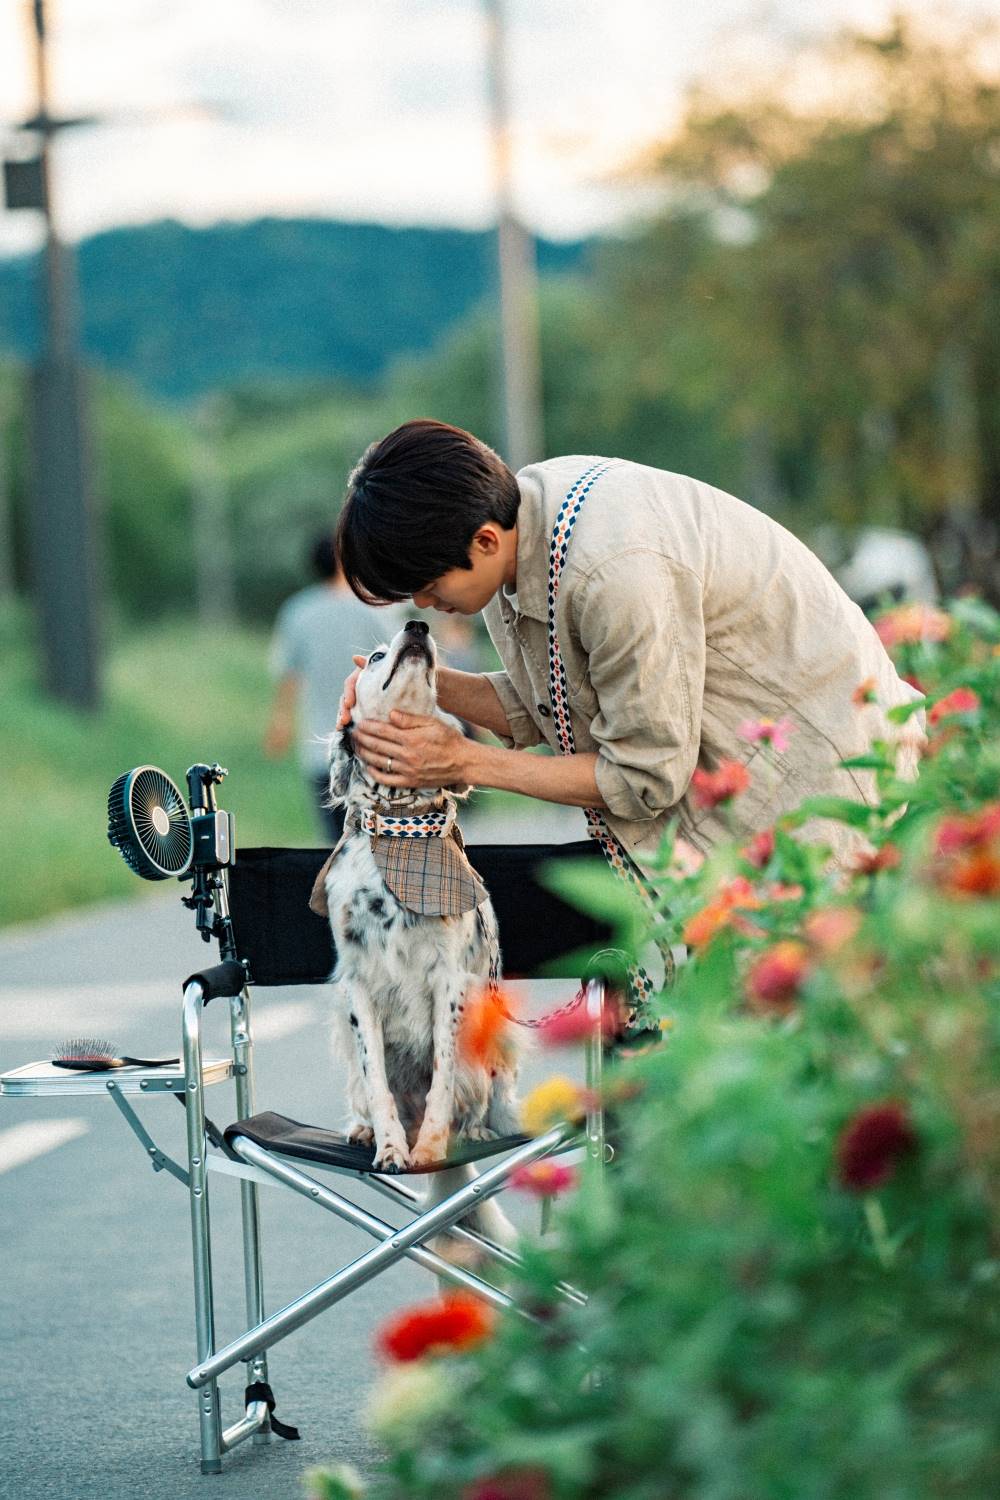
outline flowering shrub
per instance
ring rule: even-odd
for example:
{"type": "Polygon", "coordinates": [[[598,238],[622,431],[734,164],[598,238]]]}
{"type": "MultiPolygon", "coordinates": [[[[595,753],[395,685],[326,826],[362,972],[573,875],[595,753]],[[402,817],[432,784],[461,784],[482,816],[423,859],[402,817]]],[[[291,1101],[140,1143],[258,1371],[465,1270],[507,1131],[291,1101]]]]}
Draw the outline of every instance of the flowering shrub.
{"type": "MultiPolygon", "coordinates": [[[[474,1348],[430,1362],[461,1396],[420,1428],[386,1433],[390,1459],[378,1493],[390,1500],[528,1500],[869,1500],[978,1499],[1000,1491],[1000,990],[1000,616],[972,598],[945,612],[907,606],[880,622],[900,668],[927,692],[929,738],[917,784],[897,780],[890,747],[876,743],[862,763],[877,774],[877,806],[817,797],[747,845],[716,850],[699,868],[662,849],[656,893],[669,939],[690,949],[660,1007],[671,1027],[662,1046],[606,1069],[617,1158],[601,1180],[589,1162],[577,1190],[558,1199],[559,1247],[529,1242],[514,1294],[533,1318],[502,1316],[474,1348]],[[796,840],[797,826],[838,818],[865,837],[869,851],[848,871],[832,869],[822,847],[796,840]],[[565,1280],[587,1292],[585,1307],[559,1296],[565,1280]]],[[[567,1080],[553,1080],[527,1111],[536,1130],[580,1096],[567,1080]]],[[[637,931],[614,894],[605,908],[627,941],[637,931]]],[[[863,713],[873,685],[863,684],[845,713],[863,713]]],[[[710,795],[741,796],[738,777],[710,795]]]]}

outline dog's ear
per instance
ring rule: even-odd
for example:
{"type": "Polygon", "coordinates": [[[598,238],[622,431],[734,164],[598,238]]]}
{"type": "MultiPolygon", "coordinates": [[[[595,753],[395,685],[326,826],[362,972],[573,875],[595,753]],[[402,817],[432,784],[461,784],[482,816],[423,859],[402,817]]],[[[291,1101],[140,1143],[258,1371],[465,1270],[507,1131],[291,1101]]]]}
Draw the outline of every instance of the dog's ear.
{"type": "MultiPolygon", "coordinates": [[[[434,711],[434,716],[444,723],[464,734],[467,727],[457,718],[436,707],[434,711]]],[[[443,788],[458,799],[466,799],[472,791],[472,785],[465,783],[456,783],[443,788]]]]}
{"type": "Polygon", "coordinates": [[[330,769],[329,792],[332,805],[343,801],[347,795],[355,760],[355,755],[352,732],[353,721],[349,721],[342,731],[332,736],[330,742],[330,769]]]}

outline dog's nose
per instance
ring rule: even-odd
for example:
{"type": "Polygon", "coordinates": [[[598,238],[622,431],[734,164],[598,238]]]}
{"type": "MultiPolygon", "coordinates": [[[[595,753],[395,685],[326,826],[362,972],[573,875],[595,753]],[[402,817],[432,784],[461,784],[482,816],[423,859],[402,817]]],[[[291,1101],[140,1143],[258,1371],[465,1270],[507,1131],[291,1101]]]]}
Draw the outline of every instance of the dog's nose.
{"type": "Polygon", "coordinates": [[[409,620],[404,627],[405,631],[421,636],[427,636],[429,633],[429,628],[426,622],[414,620],[409,620]]]}

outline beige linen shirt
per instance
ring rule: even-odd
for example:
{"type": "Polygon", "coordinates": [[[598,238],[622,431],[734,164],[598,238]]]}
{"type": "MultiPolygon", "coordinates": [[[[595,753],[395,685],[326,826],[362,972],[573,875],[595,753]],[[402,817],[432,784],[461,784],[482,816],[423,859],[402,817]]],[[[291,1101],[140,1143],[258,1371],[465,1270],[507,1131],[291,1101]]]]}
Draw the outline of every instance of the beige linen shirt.
{"type": "MultiPolygon", "coordinates": [[[[655,851],[670,819],[678,818],[679,832],[701,851],[732,834],[722,814],[697,807],[689,784],[697,766],[713,770],[723,758],[744,761],[752,776],[750,788],[731,805],[738,837],[766,828],[809,795],[830,793],[872,803],[876,791],[871,773],[840,769],[838,761],[866,752],[873,738],[907,736],[906,769],[913,775],[922,713],[903,732],[888,723],[884,709],[920,696],[898,676],[871,624],[814,555],[785,528],[738,499],[696,479],[618,460],[589,491],[575,525],[560,583],[556,619],[577,752],[597,752],[596,777],[614,833],[637,858],[655,851]],[[738,734],[745,720],[791,717],[796,730],[777,767],[738,734]],[[856,707],[851,694],[866,678],[873,678],[879,704],[856,707]]],[[[523,748],[544,742],[558,752],[550,702],[546,619],[550,539],[556,514],[571,485],[596,459],[572,455],[521,469],[515,592],[500,590],[483,614],[505,670],[489,675],[511,727],[510,745],[523,748]]],[[[847,854],[849,840],[834,824],[824,827],[840,856],[847,854]]]]}

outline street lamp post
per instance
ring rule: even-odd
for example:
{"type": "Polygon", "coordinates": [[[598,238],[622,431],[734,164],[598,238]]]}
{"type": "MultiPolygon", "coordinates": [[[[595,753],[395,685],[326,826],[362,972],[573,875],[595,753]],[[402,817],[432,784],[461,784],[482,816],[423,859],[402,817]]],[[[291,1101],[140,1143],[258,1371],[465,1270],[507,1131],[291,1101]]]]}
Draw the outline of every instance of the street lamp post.
{"type": "Polygon", "coordinates": [[[86,446],[85,392],[78,354],[72,253],[58,235],[53,215],[51,184],[51,142],[58,130],[87,121],[54,119],[49,110],[44,0],[30,0],[38,112],[20,127],[38,139],[37,157],[4,163],[7,207],[41,210],[46,225],[41,292],[44,343],[31,377],[31,436],[32,470],[31,560],[45,686],[53,696],[78,708],[96,709],[101,697],[96,527],[90,491],[86,446]]]}
{"type": "Polygon", "coordinates": [[[512,186],[507,59],[504,0],[484,0],[488,34],[488,67],[496,201],[499,286],[500,348],[506,462],[515,470],[543,457],[542,407],[537,298],[537,276],[532,238],[516,214],[512,186]]]}

